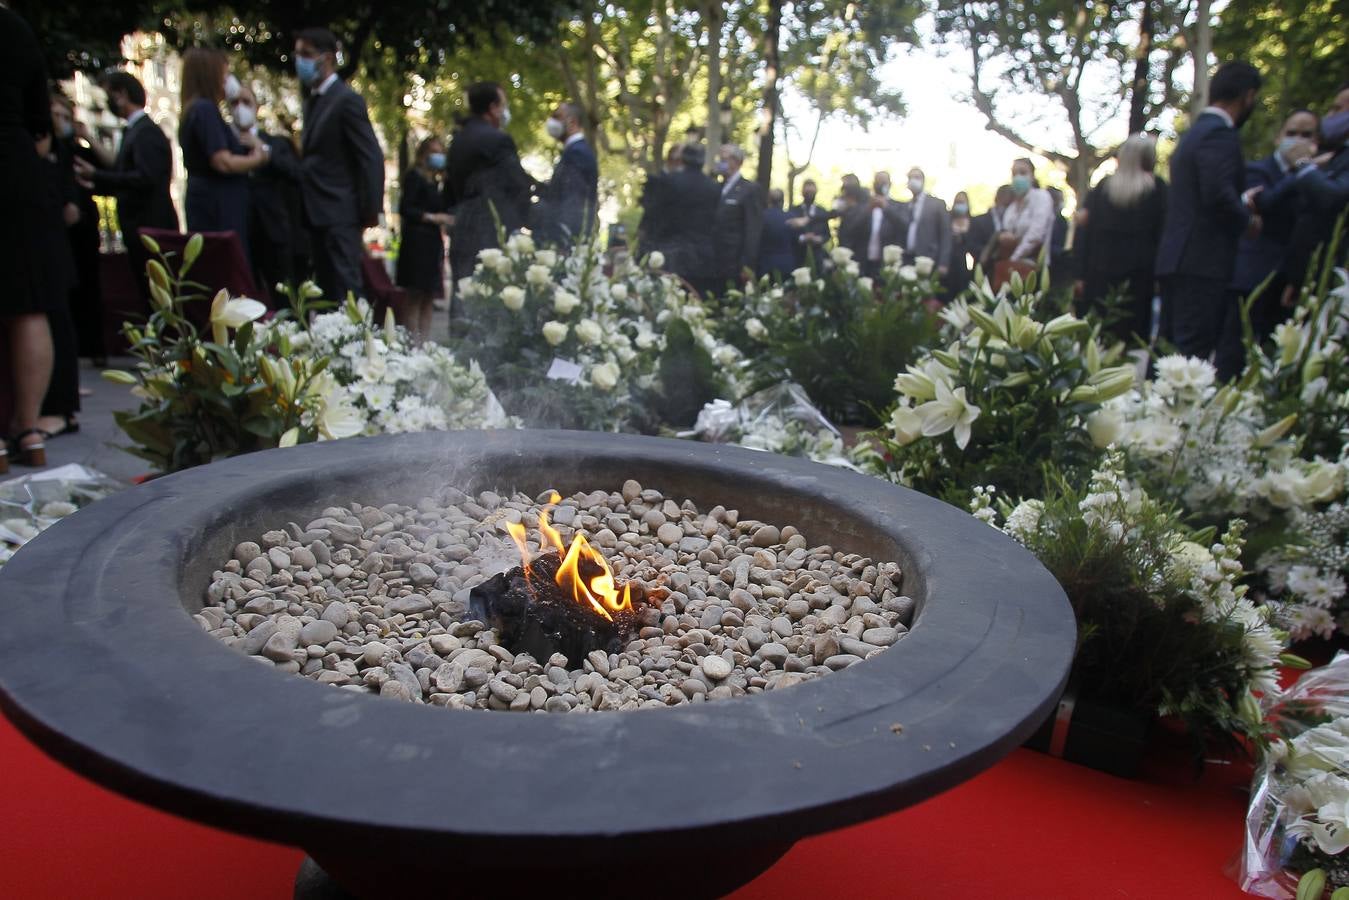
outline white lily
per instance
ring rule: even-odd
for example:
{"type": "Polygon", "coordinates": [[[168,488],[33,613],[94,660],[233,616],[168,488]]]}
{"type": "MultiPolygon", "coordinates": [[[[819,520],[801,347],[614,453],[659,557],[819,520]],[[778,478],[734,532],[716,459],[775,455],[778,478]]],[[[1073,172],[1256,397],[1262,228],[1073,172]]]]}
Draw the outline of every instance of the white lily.
{"type": "Polygon", "coordinates": [[[922,419],[922,434],[929,437],[940,435],[953,430],[957,447],[964,450],[971,436],[971,426],[981,413],[980,408],[968,402],[965,387],[952,389],[947,382],[935,382],[935,399],[922,404],[915,409],[915,413],[922,419]]]}
{"type": "Polygon", "coordinates": [[[241,328],[244,324],[260,319],[267,311],[266,306],[259,301],[247,297],[230,298],[227,291],[223,289],[213,297],[210,314],[210,321],[214,341],[220,345],[228,342],[228,330],[241,328]]]}

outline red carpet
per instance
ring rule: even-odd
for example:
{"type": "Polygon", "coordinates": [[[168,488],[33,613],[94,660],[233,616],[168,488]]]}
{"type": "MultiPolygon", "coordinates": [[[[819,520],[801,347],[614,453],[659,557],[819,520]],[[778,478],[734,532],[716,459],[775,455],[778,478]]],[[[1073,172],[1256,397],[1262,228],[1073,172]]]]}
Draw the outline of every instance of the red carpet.
{"type": "MultiPolygon", "coordinates": [[[[1126,781],[1020,749],[1001,764],[968,783],[916,807],[873,822],[799,843],[777,866],[732,896],[737,900],[781,900],[785,898],[1036,898],[1238,898],[1244,896],[1222,871],[1239,847],[1244,809],[1243,775],[1232,767],[1212,767],[1198,782],[1154,759],[1149,779],[1126,781]]],[[[288,900],[300,851],[206,828],[128,801],[66,771],[43,755],[0,717],[0,794],[5,798],[0,846],[0,897],[33,900],[83,897],[146,900],[288,900]]]]}

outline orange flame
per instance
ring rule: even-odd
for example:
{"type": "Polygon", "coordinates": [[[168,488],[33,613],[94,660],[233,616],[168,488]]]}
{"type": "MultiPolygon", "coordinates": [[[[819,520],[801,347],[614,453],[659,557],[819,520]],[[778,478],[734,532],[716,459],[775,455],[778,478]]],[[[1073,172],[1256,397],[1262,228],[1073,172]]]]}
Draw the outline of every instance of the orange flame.
{"type": "MultiPolygon", "coordinates": [[[[539,514],[539,528],[546,542],[552,545],[563,558],[555,578],[556,584],[572,596],[576,602],[588,607],[611,622],[614,615],[632,611],[631,584],[625,584],[619,592],[614,573],[604,556],[593,548],[582,534],[576,533],[569,548],[565,546],[559,532],[549,524],[549,511],[562,498],[555,491],[550,494],[547,506],[539,514]],[[582,571],[582,567],[590,571],[589,578],[582,571]]],[[[520,551],[527,580],[532,576],[525,526],[515,523],[506,523],[507,530],[520,551]]]]}

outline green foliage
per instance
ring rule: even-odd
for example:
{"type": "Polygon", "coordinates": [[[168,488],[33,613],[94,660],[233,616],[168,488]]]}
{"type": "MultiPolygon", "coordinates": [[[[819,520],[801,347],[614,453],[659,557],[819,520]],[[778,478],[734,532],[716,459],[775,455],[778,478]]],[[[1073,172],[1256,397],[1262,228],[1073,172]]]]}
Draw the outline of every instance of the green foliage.
{"type": "Polygon", "coordinates": [[[653,409],[662,422],[683,426],[692,424],[705,404],[719,396],[726,387],[708,350],[698,342],[689,324],[681,319],[673,319],[665,327],[665,347],[659,363],[660,382],[663,387],[663,392],[652,401],[653,409]]]}
{"type": "Polygon", "coordinates": [[[154,27],[164,3],[160,0],[131,0],[114,3],[64,3],[47,0],[15,0],[9,6],[29,23],[41,43],[48,76],[55,80],[68,79],[76,70],[95,75],[122,62],[121,40],[124,35],[139,28],[154,27]]]}
{"type": "Polygon", "coordinates": [[[1222,10],[1213,33],[1215,51],[1219,59],[1242,59],[1255,64],[1265,78],[1257,109],[1241,132],[1248,157],[1264,156],[1270,151],[1279,127],[1290,111],[1301,106],[1323,113],[1346,77],[1345,60],[1349,55],[1349,6],[1342,0],[1231,0],[1222,10]]]}
{"type": "Polygon", "coordinates": [[[1044,490],[1042,467],[1050,466],[1071,478],[1083,479],[1100,456],[1087,428],[1087,418],[1107,400],[1131,389],[1134,376],[1130,366],[1110,366],[1112,352],[1101,349],[1093,325],[1062,313],[1037,290],[1038,272],[1024,282],[1014,277],[1008,297],[994,296],[985,285],[947,308],[942,315],[955,332],[951,344],[919,360],[895,381],[900,403],[891,412],[889,427],[874,435],[885,453],[872,463],[889,478],[963,506],[974,486],[991,483],[1016,496],[1039,496],[1044,490]]]}
{"type": "MultiPolygon", "coordinates": [[[[168,473],[230,456],[302,440],[316,440],[322,427],[313,414],[322,402],[313,393],[317,380],[327,367],[328,359],[293,358],[288,345],[273,348],[281,361],[273,362],[251,323],[266,309],[253,300],[230,301],[222,290],[212,302],[210,340],[202,338],[186,307],[205,302],[204,286],[186,279],[201,245],[199,234],[190,241],[174,272],[174,254],[163,254],[152,240],[144,239],[154,258],[147,265],[155,308],[143,328],[129,323],[123,327],[139,364],[133,373],[115,371],[104,373],[107,379],[133,386],[132,392],[142,400],[136,410],[114,412],[114,418],[133,443],[125,449],[168,473]]],[[[303,313],[306,299],[297,295],[298,307],[303,313]]]]}

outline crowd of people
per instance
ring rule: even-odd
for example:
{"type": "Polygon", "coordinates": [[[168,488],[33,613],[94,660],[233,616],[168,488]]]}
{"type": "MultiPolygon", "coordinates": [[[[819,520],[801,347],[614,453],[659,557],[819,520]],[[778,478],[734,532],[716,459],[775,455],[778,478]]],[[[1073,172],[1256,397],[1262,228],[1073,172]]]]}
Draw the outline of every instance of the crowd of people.
{"type": "MultiPolygon", "coordinates": [[[[1237,133],[1255,106],[1262,79],[1252,66],[1237,61],[1220,67],[1211,81],[1207,106],[1182,135],[1170,162],[1170,185],[1157,175],[1154,139],[1134,134],[1118,148],[1115,171],[1089,191],[1069,224],[1061,192],[1040,185],[1031,159],[1017,159],[989,209],[975,215],[963,190],[947,202],[929,193],[923,169],[908,169],[901,201],[886,170],[874,173],[869,189],[849,174],[826,206],[813,179],[804,181],[797,205],[745,176],[746,153],[733,143],[718,147],[712,167],[697,136],[669,149],[662,172],[651,175],[643,188],[637,253],[661,252],[667,269],[704,294],[763,275],[785,279],[795,268],[828,266],[831,247],[847,247],[864,275],[875,275],[899,247],[906,262],[930,258],[943,300],[960,294],[979,265],[998,282],[1044,266],[1069,275],[1080,310],[1094,310],[1118,337],[1147,343],[1156,333],[1182,353],[1215,360],[1223,378],[1238,374],[1242,360],[1240,304],[1259,288],[1250,316],[1257,337],[1270,335],[1296,295],[1309,263],[1349,201],[1349,84],[1332,97],[1324,119],[1311,109],[1290,110],[1269,156],[1246,164],[1237,133]],[[1154,302],[1160,294],[1162,316],[1154,325],[1154,302]]],[[[110,71],[100,81],[110,111],[126,122],[118,149],[110,155],[75,118],[71,103],[47,83],[36,38],[19,16],[0,6],[0,28],[16,55],[0,78],[0,137],[6,208],[30,212],[6,217],[0,319],[9,351],[14,410],[6,450],[21,462],[40,464],[45,439],[78,428],[78,356],[106,356],[99,327],[99,226],[95,195],[113,197],[129,260],[148,301],[142,229],[178,230],[180,222],[170,194],[174,159],[169,138],[147,114],[145,88],[127,71],[110,71]]],[[[186,172],[185,227],[190,232],[233,233],[258,284],[292,283],[312,274],[326,298],[363,295],[363,230],[377,224],[385,199],[384,159],[363,100],[338,74],[338,41],[326,28],[309,28],[297,34],[293,63],[305,92],[300,140],[261,130],[257,96],[235,76],[224,51],[194,47],[183,55],[178,140],[186,172]]],[[[565,249],[596,234],[599,172],[579,105],[558,103],[543,127],[561,151],[550,180],[538,181],[525,171],[511,135],[509,95],[500,84],[480,81],[466,89],[466,113],[449,136],[422,139],[398,188],[399,242],[394,279],[409,299],[406,325],[421,339],[429,338],[432,305],[456,279],[471,273],[481,251],[498,245],[500,235],[529,227],[538,241],[565,249]]],[[[609,243],[628,244],[616,228],[609,243]]]]}

